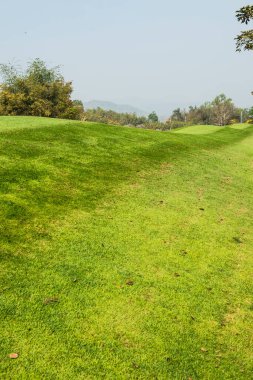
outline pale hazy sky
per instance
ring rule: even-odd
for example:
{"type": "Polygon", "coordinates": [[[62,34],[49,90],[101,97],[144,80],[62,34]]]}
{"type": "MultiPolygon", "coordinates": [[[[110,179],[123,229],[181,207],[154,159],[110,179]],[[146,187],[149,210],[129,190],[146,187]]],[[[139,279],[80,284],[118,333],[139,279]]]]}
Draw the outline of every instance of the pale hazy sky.
{"type": "Polygon", "coordinates": [[[177,0],[45,0],[41,1],[31,0],[0,0],[0,62],[15,62],[22,65],[36,57],[43,59],[50,65],[62,65],[62,71],[66,79],[73,80],[75,91],[74,96],[84,101],[98,99],[130,104],[146,110],[156,110],[161,114],[169,114],[171,110],[177,106],[195,105],[210,99],[222,92],[231,97],[237,105],[248,107],[253,105],[253,97],[249,94],[253,89],[252,67],[253,53],[236,53],[233,37],[244,27],[235,20],[235,11],[248,2],[236,0],[177,0]]]}

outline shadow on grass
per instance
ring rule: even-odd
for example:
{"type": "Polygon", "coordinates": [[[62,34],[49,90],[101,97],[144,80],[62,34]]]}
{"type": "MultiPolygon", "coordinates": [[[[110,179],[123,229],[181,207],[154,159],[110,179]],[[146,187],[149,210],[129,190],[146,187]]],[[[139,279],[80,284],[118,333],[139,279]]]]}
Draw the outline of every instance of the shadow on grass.
{"type": "Polygon", "coordinates": [[[56,219],[74,209],[80,209],[91,212],[104,197],[109,196],[122,182],[126,182],[137,177],[140,171],[149,172],[156,169],[162,162],[188,162],[192,155],[201,154],[202,150],[210,150],[219,149],[227,145],[234,144],[252,134],[253,126],[243,130],[226,128],[209,135],[183,135],[108,126],[67,123],[65,126],[48,127],[18,130],[0,133],[0,161],[1,165],[0,200],[1,207],[0,211],[1,221],[0,231],[2,243],[17,243],[34,237],[38,238],[47,236],[47,230],[46,226],[49,220],[56,219]]]}

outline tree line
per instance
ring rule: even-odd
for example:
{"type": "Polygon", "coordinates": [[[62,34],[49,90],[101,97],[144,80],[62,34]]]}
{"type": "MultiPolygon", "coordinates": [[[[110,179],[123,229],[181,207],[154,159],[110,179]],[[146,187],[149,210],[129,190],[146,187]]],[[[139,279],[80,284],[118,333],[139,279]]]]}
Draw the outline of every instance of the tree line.
{"type": "Polygon", "coordinates": [[[81,100],[72,100],[71,97],[73,90],[72,82],[66,82],[60,72],[58,67],[48,68],[45,62],[37,58],[33,61],[29,63],[25,71],[23,71],[11,64],[0,64],[0,73],[2,80],[0,87],[0,115],[13,116],[33,116],[57,118],[80,120],[84,120],[109,124],[124,125],[129,125],[157,129],[163,128],[163,124],[159,122],[158,117],[154,111],[147,117],[129,113],[119,113],[112,111],[107,111],[100,108],[84,110],[83,104],[81,100]]]}
{"type": "Polygon", "coordinates": [[[233,103],[232,99],[228,98],[223,94],[217,96],[212,102],[206,102],[199,106],[190,106],[187,110],[178,108],[174,110],[171,116],[171,121],[183,122],[193,124],[212,124],[222,126],[230,124],[248,121],[252,121],[253,117],[253,109],[245,109],[237,107],[233,103]]]}
{"type": "MultiPolygon", "coordinates": [[[[22,71],[16,67],[10,64],[0,64],[0,73],[2,80],[0,87],[0,115],[16,115],[35,116],[81,120],[93,121],[102,123],[123,125],[164,130],[180,127],[191,124],[207,124],[226,125],[248,120],[253,122],[253,109],[242,109],[235,106],[231,99],[222,94],[216,97],[213,101],[205,103],[199,106],[190,106],[187,110],[175,109],[166,122],[160,122],[156,113],[152,112],[148,117],[127,113],[119,113],[112,111],[106,111],[100,108],[93,110],[84,110],[82,101],[78,100],[72,100],[71,96],[73,91],[72,82],[66,82],[60,72],[58,67],[48,68],[45,63],[41,59],[36,59],[29,63],[26,70],[22,71]]],[[[236,38],[236,51],[247,50],[253,50],[253,30],[248,30],[241,32],[236,38]]],[[[253,18],[253,5],[248,5],[243,7],[236,12],[236,16],[239,22],[247,25],[253,18]]]]}
{"type": "Polygon", "coordinates": [[[105,110],[101,108],[84,110],[82,101],[71,99],[73,88],[71,82],[66,82],[61,74],[58,67],[52,68],[48,68],[45,63],[39,59],[35,59],[33,62],[29,63],[26,70],[22,72],[12,65],[0,65],[0,71],[2,78],[2,83],[0,86],[0,115],[12,115],[35,116],[81,120],[110,124],[130,126],[153,129],[164,130],[172,129],[192,124],[208,124],[225,125],[242,121],[253,118],[253,110],[241,109],[235,106],[231,99],[222,94],[218,96],[211,102],[207,102],[199,106],[190,106],[186,111],[179,108],[175,109],[167,121],[161,122],[154,111],[147,116],[139,116],[133,113],[121,113],[110,110],[105,110]]]}
{"type": "Polygon", "coordinates": [[[153,111],[148,117],[127,113],[120,113],[109,110],[104,110],[101,108],[84,110],[83,115],[83,120],[109,124],[129,126],[133,126],[141,128],[145,128],[163,130],[168,130],[183,127],[188,125],[203,124],[207,125],[212,124],[221,126],[243,122],[253,122],[253,109],[244,109],[236,107],[230,98],[227,98],[223,93],[215,98],[212,102],[206,102],[199,106],[190,106],[187,110],[178,108],[174,110],[169,118],[163,122],[159,121],[157,114],[153,111]]]}
{"type": "Polygon", "coordinates": [[[140,128],[157,129],[164,129],[165,126],[164,123],[160,122],[158,116],[154,111],[147,116],[139,116],[134,113],[121,113],[110,110],[105,110],[99,107],[95,109],[90,109],[84,110],[82,117],[83,120],[88,121],[97,122],[107,124],[119,125],[126,126],[132,126],[140,128]]]}

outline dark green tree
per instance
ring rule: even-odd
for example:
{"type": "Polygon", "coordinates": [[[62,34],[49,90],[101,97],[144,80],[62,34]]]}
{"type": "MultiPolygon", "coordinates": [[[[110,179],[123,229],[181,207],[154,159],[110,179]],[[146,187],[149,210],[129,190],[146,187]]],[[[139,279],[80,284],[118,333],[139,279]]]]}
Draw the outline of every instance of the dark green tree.
{"type": "Polygon", "coordinates": [[[148,115],[148,120],[152,123],[156,123],[160,120],[159,119],[155,111],[154,111],[148,115]]]}
{"type": "MultiPolygon", "coordinates": [[[[253,31],[252,29],[250,30],[243,31],[235,38],[236,42],[236,50],[240,52],[240,51],[245,50],[253,50],[253,31]]],[[[253,18],[253,5],[248,5],[239,9],[236,13],[237,20],[241,23],[247,25],[253,18]]]]}
{"type": "Polygon", "coordinates": [[[172,120],[175,121],[185,121],[185,115],[184,110],[183,112],[180,108],[176,108],[178,109],[173,110],[171,117],[172,120]]]}

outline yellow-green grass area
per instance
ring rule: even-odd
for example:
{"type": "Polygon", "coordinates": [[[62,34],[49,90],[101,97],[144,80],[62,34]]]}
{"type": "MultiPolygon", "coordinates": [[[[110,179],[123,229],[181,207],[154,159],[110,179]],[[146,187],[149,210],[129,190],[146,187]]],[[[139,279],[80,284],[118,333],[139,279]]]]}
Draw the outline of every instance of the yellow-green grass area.
{"type": "Polygon", "coordinates": [[[172,134],[173,133],[180,134],[185,134],[200,135],[214,133],[224,128],[224,127],[217,126],[213,125],[192,125],[194,126],[190,126],[177,129],[173,130],[172,134]]]}
{"type": "Polygon", "coordinates": [[[5,131],[15,130],[18,129],[18,130],[28,128],[28,129],[32,128],[47,127],[53,126],[66,125],[66,120],[61,119],[47,118],[42,118],[28,116],[26,117],[17,117],[1,116],[0,119],[0,132],[5,131]]]}
{"type": "Polygon", "coordinates": [[[0,193],[0,275],[0,379],[7,379],[218,379],[253,379],[253,357],[252,352],[253,330],[253,225],[252,221],[253,207],[253,127],[242,129],[223,128],[213,133],[202,135],[186,135],[65,121],[32,120],[15,118],[4,119],[0,119],[3,128],[0,134],[0,168],[1,172],[0,193]],[[9,359],[9,353],[18,353],[18,359],[9,359]]]}
{"type": "Polygon", "coordinates": [[[243,129],[247,128],[251,125],[249,124],[244,123],[240,124],[234,124],[229,126],[225,126],[209,125],[195,125],[174,130],[173,133],[198,135],[202,135],[207,134],[218,132],[224,128],[243,129]]]}
{"type": "Polygon", "coordinates": [[[242,123],[240,124],[233,124],[228,127],[232,128],[239,129],[244,129],[249,127],[253,124],[246,123],[242,123]]]}

